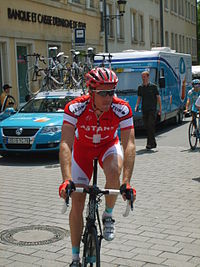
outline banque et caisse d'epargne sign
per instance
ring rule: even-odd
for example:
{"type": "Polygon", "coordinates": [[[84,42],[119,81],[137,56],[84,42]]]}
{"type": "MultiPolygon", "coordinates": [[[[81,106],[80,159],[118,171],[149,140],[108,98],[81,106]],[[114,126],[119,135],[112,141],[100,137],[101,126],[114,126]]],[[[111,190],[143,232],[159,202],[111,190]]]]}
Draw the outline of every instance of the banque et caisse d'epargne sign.
{"type": "Polygon", "coordinates": [[[86,28],[86,23],[81,22],[63,18],[61,18],[54,16],[46,15],[39,13],[21,10],[14,9],[8,8],[7,11],[9,20],[10,19],[18,20],[22,21],[36,23],[45,24],[49,25],[62,27],[74,29],[77,28],[86,28]]]}

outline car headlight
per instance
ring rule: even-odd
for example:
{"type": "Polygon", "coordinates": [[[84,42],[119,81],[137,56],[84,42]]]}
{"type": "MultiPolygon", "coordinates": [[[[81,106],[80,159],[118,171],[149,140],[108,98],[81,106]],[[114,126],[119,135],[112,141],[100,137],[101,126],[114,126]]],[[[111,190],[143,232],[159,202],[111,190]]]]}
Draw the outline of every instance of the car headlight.
{"type": "Polygon", "coordinates": [[[43,134],[53,134],[61,131],[62,126],[47,126],[45,127],[41,130],[42,135],[43,134]]]}

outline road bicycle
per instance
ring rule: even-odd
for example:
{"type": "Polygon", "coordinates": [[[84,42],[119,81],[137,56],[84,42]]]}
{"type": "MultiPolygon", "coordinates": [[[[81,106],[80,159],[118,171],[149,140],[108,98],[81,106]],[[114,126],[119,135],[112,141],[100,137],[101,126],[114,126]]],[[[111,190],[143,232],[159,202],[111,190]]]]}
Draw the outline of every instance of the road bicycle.
{"type": "MultiPolygon", "coordinates": [[[[120,190],[112,189],[100,189],[97,185],[97,168],[98,160],[95,158],[93,166],[93,181],[92,185],[87,188],[83,188],[77,187],[75,191],[81,193],[85,193],[89,195],[89,200],[87,206],[86,216],[84,229],[82,237],[83,246],[82,267],[90,266],[91,267],[100,267],[100,252],[103,235],[102,227],[99,212],[99,206],[101,202],[101,196],[110,194],[115,195],[120,194],[120,190]]],[[[123,214],[124,217],[127,217],[130,211],[130,209],[133,210],[133,191],[132,191],[130,203],[127,200],[127,204],[125,212],[123,214]]],[[[67,208],[69,205],[69,196],[63,206],[62,213],[65,213],[67,208]]]]}
{"type": "Polygon", "coordinates": [[[188,133],[189,139],[189,143],[192,150],[195,150],[197,146],[198,140],[200,141],[200,128],[199,117],[199,113],[197,112],[198,113],[193,113],[194,115],[192,120],[189,125],[188,133]]]}
{"type": "Polygon", "coordinates": [[[98,63],[98,67],[105,67],[108,63],[108,68],[112,69],[111,68],[112,58],[112,54],[108,53],[110,54],[96,54],[94,57],[95,61],[98,63]]]}
{"type": "Polygon", "coordinates": [[[25,76],[25,82],[27,90],[29,91],[31,95],[35,95],[41,91],[48,90],[53,90],[62,88],[64,84],[56,75],[57,73],[61,73],[61,69],[59,61],[55,60],[60,57],[61,53],[58,54],[57,57],[53,58],[45,58],[39,54],[38,53],[34,53],[34,54],[25,55],[24,57],[26,61],[29,65],[25,76]],[[46,64],[46,60],[48,60],[48,67],[45,67],[46,64]],[[41,62],[43,63],[43,67],[40,66],[41,62]],[[27,59],[30,58],[30,61],[27,59]],[[33,62],[33,65],[30,64],[33,62]]]}
{"type": "Polygon", "coordinates": [[[30,54],[24,55],[25,62],[27,63],[27,69],[25,77],[25,84],[26,88],[30,93],[32,95],[36,94],[40,91],[44,74],[43,72],[44,70],[40,65],[41,63],[46,64],[44,57],[37,53],[32,53],[34,54],[30,54]]]}

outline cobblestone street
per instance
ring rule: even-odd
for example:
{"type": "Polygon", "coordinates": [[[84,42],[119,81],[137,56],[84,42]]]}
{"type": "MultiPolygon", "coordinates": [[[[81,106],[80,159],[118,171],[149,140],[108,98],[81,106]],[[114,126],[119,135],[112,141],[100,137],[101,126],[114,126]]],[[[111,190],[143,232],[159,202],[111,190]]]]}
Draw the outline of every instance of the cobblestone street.
{"type": "MultiPolygon", "coordinates": [[[[119,196],[114,213],[116,221],[116,238],[111,242],[102,241],[101,259],[103,267],[126,266],[173,266],[177,267],[200,266],[200,174],[199,170],[200,154],[199,148],[193,152],[188,148],[188,143],[183,146],[177,146],[163,145],[161,141],[157,149],[147,152],[141,144],[141,140],[136,139],[137,151],[134,173],[134,185],[137,190],[137,199],[134,211],[126,219],[121,214],[126,205],[119,196]]],[[[6,241],[0,241],[0,266],[28,267],[33,266],[68,266],[71,260],[71,247],[69,235],[68,212],[62,216],[61,211],[63,202],[58,196],[58,186],[61,180],[61,176],[58,161],[53,159],[49,160],[32,160],[28,158],[0,158],[0,230],[2,239],[2,231],[15,229],[21,226],[24,230],[14,232],[11,238],[6,241]],[[49,231],[47,227],[65,229],[65,236],[56,242],[47,244],[44,240],[53,239],[54,232],[49,231]],[[44,226],[44,229],[26,229],[27,226],[44,226]],[[12,243],[19,240],[24,241],[23,245],[12,243]],[[32,246],[26,243],[36,241],[32,246]],[[39,242],[44,241],[44,245],[39,242]]],[[[99,184],[103,187],[104,181],[102,172],[99,167],[99,184]]],[[[104,207],[104,203],[101,204],[100,212],[104,207]]]]}

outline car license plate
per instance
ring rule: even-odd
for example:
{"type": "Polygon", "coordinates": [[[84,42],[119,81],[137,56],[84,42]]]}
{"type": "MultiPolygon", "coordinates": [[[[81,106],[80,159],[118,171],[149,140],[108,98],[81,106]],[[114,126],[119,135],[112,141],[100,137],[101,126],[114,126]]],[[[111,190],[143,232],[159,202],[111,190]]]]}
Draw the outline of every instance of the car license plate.
{"type": "Polygon", "coordinates": [[[7,144],[30,144],[30,139],[28,138],[7,138],[7,144]]]}

